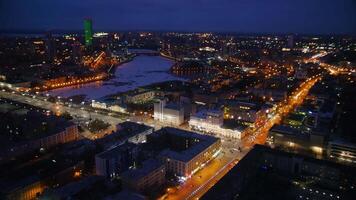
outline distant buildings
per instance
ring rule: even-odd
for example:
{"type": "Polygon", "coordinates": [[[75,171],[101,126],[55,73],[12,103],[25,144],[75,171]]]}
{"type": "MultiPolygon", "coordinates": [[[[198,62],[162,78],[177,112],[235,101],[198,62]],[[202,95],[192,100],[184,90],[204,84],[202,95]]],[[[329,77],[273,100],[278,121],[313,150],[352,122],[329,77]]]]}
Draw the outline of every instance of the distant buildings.
{"type": "Polygon", "coordinates": [[[299,68],[296,68],[295,71],[294,78],[298,79],[299,80],[304,80],[308,78],[308,75],[307,70],[299,68]]]}
{"type": "Polygon", "coordinates": [[[85,19],[84,22],[84,34],[85,42],[85,46],[89,47],[90,46],[93,44],[93,37],[92,20],[90,19],[85,19]]]}
{"type": "Polygon", "coordinates": [[[171,68],[171,72],[176,75],[181,76],[186,76],[193,77],[199,75],[206,75],[206,73],[210,71],[210,67],[200,62],[196,61],[185,61],[181,62],[178,62],[174,64],[171,68]]]}
{"type": "Polygon", "coordinates": [[[45,43],[45,48],[47,57],[47,61],[52,62],[53,62],[56,55],[56,47],[55,40],[52,36],[52,33],[51,32],[47,32],[46,34],[45,43]]]}
{"type": "Polygon", "coordinates": [[[294,41],[294,35],[289,35],[287,38],[287,46],[289,49],[293,49],[294,47],[295,42],[294,41]]]}
{"type": "Polygon", "coordinates": [[[72,61],[77,64],[80,64],[83,54],[82,50],[83,48],[83,47],[79,41],[77,41],[72,44],[72,53],[71,58],[72,56],[72,61]]]}
{"type": "Polygon", "coordinates": [[[145,91],[136,91],[136,90],[132,92],[125,95],[125,99],[127,103],[135,103],[146,102],[152,100],[156,97],[156,92],[152,90],[145,91]]]}
{"type": "Polygon", "coordinates": [[[154,119],[165,123],[178,126],[184,123],[184,107],[179,104],[171,103],[166,103],[168,102],[164,99],[162,100],[160,100],[156,103],[154,103],[154,119]]]}
{"type": "Polygon", "coordinates": [[[286,99],[287,95],[287,90],[283,89],[265,88],[250,88],[248,91],[254,95],[261,98],[269,100],[270,99],[274,101],[281,101],[285,99],[286,99]]]}

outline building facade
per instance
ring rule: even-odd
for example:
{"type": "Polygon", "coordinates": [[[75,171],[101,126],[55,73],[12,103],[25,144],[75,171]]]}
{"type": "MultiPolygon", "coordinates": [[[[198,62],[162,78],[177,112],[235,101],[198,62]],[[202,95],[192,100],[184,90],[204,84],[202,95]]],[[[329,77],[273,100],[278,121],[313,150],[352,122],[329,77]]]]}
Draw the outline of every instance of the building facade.
{"type": "Polygon", "coordinates": [[[84,22],[84,32],[85,42],[85,46],[87,46],[87,47],[92,45],[93,43],[93,35],[92,24],[92,20],[90,19],[85,19],[84,22]]]}
{"type": "Polygon", "coordinates": [[[201,111],[192,116],[191,115],[189,122],[189,126],[194,130],[196,130],[208,133],[214,134],[219,137],[225,137],[229,138],[242,139],[244,135],[242,131],[241,130],[224,128],[223,125],[223,113],[219,111],[201,111]]]}
{"type": "Polygon", "coordinates": [[[347,142],[339,140],[333,140],[328,143],[327,150],[327,154],[330,159],[335,160],[339,162],[347,163],[355,165],[356,163],[356,145],[349,142],[347,142]]]}
{"type": "Polygon", "coordinates": [[[168,173],[169,173],[180,178],[185,179],[189,177],[203,167],[208,162],[214,158],[218,155],[221,149],[221,143],[220,139],[212,136],[198,134],[196,133],[168,127],[166,127],[150,135],[150,141],[156,146],[162,146],[163,150],[159,153],[158,157],[164,162],[168,173]]]}
{"type": "Polygon", "coordinates": [[[166,100],[158,100],[160,101],[154,104],[154,119],[158,121],[172,125],[174,125],[178,126],[184,123],[184,107],[180,105],[171,103],[167,104],[166,100]]]}

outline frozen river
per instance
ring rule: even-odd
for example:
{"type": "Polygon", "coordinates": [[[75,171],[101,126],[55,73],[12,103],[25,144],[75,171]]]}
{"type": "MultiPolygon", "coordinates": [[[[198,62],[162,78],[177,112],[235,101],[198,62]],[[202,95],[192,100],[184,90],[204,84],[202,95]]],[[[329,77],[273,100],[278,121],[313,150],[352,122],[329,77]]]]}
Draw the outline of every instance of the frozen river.
{"type": "Polygon", "coordinates": [[[170,67],[173,65],[173,61],[159,56],[146,56],[142,55],[136,57],[130,62],[121,65],[117,67],[115,73],[115,77],[109,80],[105,81],[100,81],[81,85],[62,88],[52,90],[47,92],[51,95],[61,96],[66,97],[77,95],[86,95],[86,99],[98,99],[107,95],[130,90],[134,89],[140,86],[148,85],[154,83],[172,80],[184,80],[180,78],[172,75],[169,72],[170,67]]]}

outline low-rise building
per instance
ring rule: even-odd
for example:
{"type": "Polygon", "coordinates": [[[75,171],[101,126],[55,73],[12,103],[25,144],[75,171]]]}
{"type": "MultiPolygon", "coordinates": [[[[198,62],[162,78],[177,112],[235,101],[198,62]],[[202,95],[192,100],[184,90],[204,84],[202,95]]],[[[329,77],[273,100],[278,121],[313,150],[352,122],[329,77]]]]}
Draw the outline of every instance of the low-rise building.
{"type": "Polygon", "coordinates": [[[273,99],[273,101],[281,101],[285,99],[286,99],[287,95],[287,91],[282,89],[278,89],[264,88],[251,88],[250,90],[249,88],[249,93],[251,93],[256,96],[259,97],[267,99],[273,99]]]}
{"type": "Polygon", "coordinates": [[[329,142],[327,148],[327,153],[328,157],[339,162],[352,164],[355,165],[356,163],[356,144],[349,142],[344,141],[340,139],[336,139],[329,142]]]}
{"type": "Polygon", "coordinates": [[[164,184],[165,182],[165,178],[166,172],[165,165],[158,160],[154,159],[150,159],[143,162],[141,167],[134,169],[129,170],[123,173],[121,176],[124,186],[130,189],[141,192],[146,192],[150,189],[153,189],[158,187],[164,184]]]}
{"type": "Polygon", "coordinates": [[[189,177],[200,169],[208,162],[214,158],[218,155],[221,149],[221,143],[220,139],[212,136],[198,134],[196,133],[168,127],[166,127],[157,131],[149,136],[149,142],[156,146],[160,149],[160,153],[158,155],[165,164],[167,172],[180,178],[185,179],[189,177]]]}
{"type": "Polygon", "coordinates": [[[326,150],[325,145],[325,135],[320,133],[314,132],[313,131],[309,132],[300,130],[300,129],[285,125],[277,125],[272,128],[269,132],[267,143],[268,144],[273,147],[279,147],[284,149],[288,149],[292,151],[301,152],[310,152],[315,153],[316,157],[321,157],[326,150]]]}
{"type": "Polygon", "coordinates": [[[126,103],[135,103],[144,102],[152,100],[156,97],[156,92],[152,90],[144,91],[135,90],[125,95],[126,99],[126,103]]]}
{"type": "Polygon", "coordinates": [[[118,103],[120,102],[112,102],[98,101],[92,100],[91,106],[94,108],[96,108],[111,111],[123,113],[125,113],[127,112],[126,107],[120,104],[118,103]]]}
{"type": "Polygon", "coordinates": [[[204,200],[227,199],[265,199],[345,199],[349,200],[354,199],[356,192],[355,183],[356,185],[355,173],[356,171],[354,167],[349,166],[336,163],[325,160],[316,159],[306,156],[282,151],[277,149],[273,149],[260,145],[255,145],[253,149],[246,154],[234,167],[207,192],[200,198],[204,200]]]}
{"type": "Polygon", "coordinates": [[[121,144],[126,142],[130,142],[135,144],[142,143],[146,142],[147,138],[147,135],[151,134],[153,132],[153,128],[149,126],[143,125],[145,124],[140,124],[133,122],[126,121],[117,125],[117,131],[97,140],[98,143],[102,145],[105,149],[109,149],[117,146],[121,144]]]}
{"type": "Polygon", "coordinates": [[[134,166],[137,158],[138,153],[138,149],[137,145],[130,143],[126,143],[121,145],[100,153],[95,156],[95,165],[96,175],[105,176],[103,177],[110,178],[117,177],[118,175],[124,171],[128,170],[129,168],[134,166]]]}
{"type": "Polygon", "coordinates": [[[224,106],[224,118],[231,119],[236,119],[240,121],[244,121],[252,123],[256,121],[258,114],[258,113],[261,108],[261,107],[254,103],[239,101],[226,101],[225,105],[224,106]]]}
{"type": "Polygon", "coordinates": [[[241,139],[244,137],[243,132],[242,130],[234,129],[224,128],[223,124],[224,124],[223,114],[221,111],[215,110],[206,111],[208,110],[203,110],[198,112],[193,116],[191,116],[189,122],[189,126],[194,130],[202,131],[203,132],[210,133],[214,134],[219,137],[226,137],[230,138],[241,139]]]}
{"type": "Polygon", "coordinates": [[[16,106],[2,102],[0,112],[0,116],[2,120],[3,126],[0,127],[0,131],[2,132],[1,141],[2,150],[0,153],[0,162],[4,161],[13,157],[28,153],[42,148],[46,149],[62,144],[73,141],[78,140],[80,137],[77,125],[72,122],[60,117],[52,115],[47,115],[41,112],[28,109],[19,108],[19,102],[16,106]],[[14,139],[14,135],[16,135],[16,139],[14,139]]]}
{"type": "Polygon", "coordinates": [[[172,125],[174,125],[178,126],[184,123],[184,107],[178,104],[172,103],[167,103],[165,99],[161,100],[158,101],[158,102],[154,104],[154,119],[158,121],[172,125]]]}

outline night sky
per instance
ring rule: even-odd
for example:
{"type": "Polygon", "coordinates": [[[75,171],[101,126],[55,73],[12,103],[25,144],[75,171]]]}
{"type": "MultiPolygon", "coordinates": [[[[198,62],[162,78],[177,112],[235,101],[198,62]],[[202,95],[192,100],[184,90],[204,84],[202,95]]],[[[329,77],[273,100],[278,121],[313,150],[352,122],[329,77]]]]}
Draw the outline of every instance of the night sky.
{"type": "Polygon", "coordinates": [[[81,30],[83,18],[92,18],[95,30],[159,30],[196,31],[214,31],[248,33],[295,33],[318,34],[356,34],[356,0],[0,0],[0,30],[81,30]]]}

